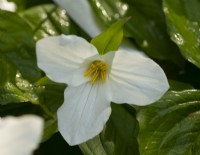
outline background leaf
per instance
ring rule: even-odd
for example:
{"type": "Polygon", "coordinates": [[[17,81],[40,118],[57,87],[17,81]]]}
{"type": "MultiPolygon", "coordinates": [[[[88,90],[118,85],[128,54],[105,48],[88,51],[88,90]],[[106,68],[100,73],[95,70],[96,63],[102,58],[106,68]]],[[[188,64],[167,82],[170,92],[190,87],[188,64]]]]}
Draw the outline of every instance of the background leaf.
{"type": "Polygon", "coordinates": [[[139,138],[140,150],[142,155],[156,155],[154,154],[163,155],[198,155],[200,152],[200,107],[200,90],[186,90],[184,91],[173,91],[169,92],[161,99],[157,102],[140,110],[138,114],[138,118],[140,126],[139,138]]]}
{"type": "Polygon", "coordinates": [[[20,71],[24,78],[28,79],[31,83],[35,81],[41,77],[41,73],[36,64],[36,58],[34,49],[35,43],[33,39],[32,31],[28,24],[16,14],[14,13],[9,12],[1,10],[0,11],[0,22],[1,20],[0,29],[0,51],[3,56],[11,63],[16,67],[16,69],[20,71]]]}
{"type": "Polygon", "coordinates": [[[164,9],[167,20],[169,31],[171,38],[179,47],[180,48],[182,53],[186,59],[200,68],[200,16],[199,12],[200,8],[200,1],[198,0],[189,1],[185,0],[175,0],[177,1],[171,0],[163,0],[164,4],[163,9],[164,9]]]}
{"type": "Polygon", "coordinates": [[[0,27],[0,65],[1,63],[0,70],[0,105],[4,105],[12,103],[28,102],[29,101],[33,103],[38,103],[37,96],[34,91],[35,88],[28,82],[30,81],[32,82],[40,78],[41,74],[40,70],[37,68],[36,63],[34,49],[34,41],[32,36],[32,32],[29,26],[18,16],[14,13],[9,12],[0,10],[0,18],[1,22],[0,27]],[[23,79],[22,76],[28,79],[29,81],[23,79]],[[13,21],[16,24],[13,28],[13,21]]]}
{"type": "Polygon", "coordinates": [[[190,89],[194,89],[190,84],[177,81],[171,80],[168,81],[170,86],[170,90],[177,91],[185,90],[190,89]]]}
{"type": "Polygon", "coordinates": [[[69,19],[67,15],[65,10],[57,7],[56,5],[52,4],[45,4],[47,5],[42,5],[34,7],[31,8],[22,12],[20,12],[20,16],[28,23],[32,30],[34,34],[34,39],[37,40],[48,36],[52,36],[62,34],[78,34],[79,36],[83,36],[86,38],[88,38],[88,36],[75,24],[69,19]]]}

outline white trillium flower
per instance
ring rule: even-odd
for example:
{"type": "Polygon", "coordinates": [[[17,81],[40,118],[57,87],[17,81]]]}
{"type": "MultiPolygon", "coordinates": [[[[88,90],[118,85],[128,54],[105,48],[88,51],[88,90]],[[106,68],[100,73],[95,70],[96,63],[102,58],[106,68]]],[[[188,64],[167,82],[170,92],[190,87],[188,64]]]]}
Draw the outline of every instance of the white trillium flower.
{"type": "Polygon", "coordinates": [[[57,112],[58,118],[58,128],[65,140],[71,145],[79,144],[88,140],[99,134],[102,130],[111,113],[110,101],[114,102],[118,104],[125,103],[140,105],[147,105],[152,103],[157,100],[166,92],[169,87],[166,76],[163,71],[155,62],[150,59],[137,54],[134,52],[129,52],[121,50],[114,52],[110,52],[104,55],[99,55],[97,49],[91,44],[84,39],[73,35],[66,36],[63,35],[59,36],[47,37],[37,42],[36,47],[38,65],[46,74],[53,81],[69,84],[64,93],[64,102],[57,112]]]}
{"type": "Polygon", "coordinates": [[[17,117],[9,116],[4,118],[0,118],[0,155],[32,155],[33,151],[38,147],[41,137],[43,129],[43,121],[40,117],[32,115],[24,115],[26,116],[17,117]]]}

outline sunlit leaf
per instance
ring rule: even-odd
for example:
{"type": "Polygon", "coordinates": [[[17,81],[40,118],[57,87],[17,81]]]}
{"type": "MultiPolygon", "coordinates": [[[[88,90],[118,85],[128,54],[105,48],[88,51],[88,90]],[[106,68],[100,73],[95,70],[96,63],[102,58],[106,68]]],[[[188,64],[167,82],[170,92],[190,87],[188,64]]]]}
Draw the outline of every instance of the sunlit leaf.
{"type": "Polygon", "coordinates": [[[5,81],[7,82],[0,86],[0,103],[1,105],[5,105],[9,103],[15,103],[26,102],[30,102],[34,104],[39,104],[38,89],[38,88],[34,86],[34,85],[30,83],[26,80],[22,78],[21,74],[18,71],[16,75],[16,76],[14,81],[16,82],[12,83],[9,81],[5,81]]]}
{"type": "Polygon", "coordinates": [[[20,12],[20,16],[27,21],[27,22],[32,29],[35,41],[45,37],[50,36],[62,34],[77,34],[81,36],[82,35],[85,37],[87,37],[80,28],[73,23],[68,17],[65,10],[57,7],[57,6],[52,4],[48,4],[46,5],[42,5],[34,7],[31,8],[22,12],[20,12]]]}
{"type": "Polygon", "coordinates": [[[125,18],[118,21],[112,25],[104,32],[92,39],[91,42],[97,49],[100,55],[103,55],[107,53],[107,52],[114,51],[118,50],[119,47],[123,38],[123,27],[126,22],[129,19],[125,18]]]}

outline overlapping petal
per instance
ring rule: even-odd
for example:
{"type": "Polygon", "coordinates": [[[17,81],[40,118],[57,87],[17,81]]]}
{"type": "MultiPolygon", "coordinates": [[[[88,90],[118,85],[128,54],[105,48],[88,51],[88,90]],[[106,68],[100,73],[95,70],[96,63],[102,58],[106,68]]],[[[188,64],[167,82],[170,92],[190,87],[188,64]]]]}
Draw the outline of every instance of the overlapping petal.
{"type": "Polygon", "coordinates": [[[86,0],[54,0],[57,4],[64,8],[73,20],[85,31],[92,37],[94,37],[102,32],[103,29],[97,21],[94,15],[94,13],[88,1],[86,0]]]}
{"type": "Polygon", "coordinates": [[[37,148],[40,141],[43,128],[43,122],[42,118],[32,115],[25,115],[27,116],[15,117],[11,117],[11,116],[4,118],[0,119],[0,155],[31,155],[33,151],[37,148]]]}
{"type": "Polygon", "coordinates": [[[112,97],[112,101],[116,103],[128,103],[138,105],[146,105],[152,103],[157,100],[166,92],[169,87],[167,79],[163,71],[155,62],[150,59],[144,57],[134,53],[135,52],[117,51],[113,60],[112,67],[109,75],[107,85],[108,83],[111,93],[112,97]]]}
{"type": "Polygon", "coordinates": [[[78,85],[87,81],[88,79],[83,77],[83,72],[80,72],[85,69],[80,67],[85,67],[82,65],[86,59],[95,55],[99,55],[95,47],[87,42],[85,39],[72,35],[67,36],[63,35],[60,36],[58,36],[48,37],[38,41],[36,45],[37,59],[38,65],[46,74],[49,78],[57,82],[68,83],[66,84],[73,85],[77,85],[76,81],[78,82],[78,85]],[[74,80],[73,81],[74,74],[75,72],[77,79],[78,80],[74,80]],[[78,73],[77,70],[81,70],[78,73]]]}
{"type": "Polygon", "coordinates": [[[75,145],[84,142],[100,133],[100,132],[103,128],[104,125],[108,119],[111,113],[110,102],[107,98],[107,92],[104,84],[103,86],[100,82],[93,85],[92,85],[88,81],[88,83],[81,85],[77,87],[68,87],[65,91],[65,101],[61,107],[59,109],[57,113],[58,115],[58,126],[59,130],[66,141],[71,145],[75,145]]]}

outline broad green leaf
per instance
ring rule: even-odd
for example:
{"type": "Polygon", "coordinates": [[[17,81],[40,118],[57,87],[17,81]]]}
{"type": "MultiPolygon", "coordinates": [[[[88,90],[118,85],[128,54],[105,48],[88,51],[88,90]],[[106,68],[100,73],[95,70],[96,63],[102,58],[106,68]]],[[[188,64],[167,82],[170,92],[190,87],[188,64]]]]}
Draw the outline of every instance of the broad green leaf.
{"type": "Polygon", "coordinates": [[[107,26],[108,26],[117,20],[124,17],[132,17],[130,21],[126,24],[124,29],[125,35],[134,39],[139,47],[151,57],[156,59],[163,60],[169,60],[175,63],[175,64],[182,65],[183,60],[181,55],[177,47],[170,39],[168,35],[166,30],[166,26],[164,14],[162,10],[162,1],[154,0],[149,1],[149,0],[109,0],[104,1],[94,0],[90,0],[90,4],[92,5],[98,19],[102,23],[107,26]]]}
{"type": "Polygon", "coordinates": [[[200,16],[199,12],[200,8],[200,1],[198,0],[186,1],[188,0],[175,0],[177,1],[171,0],[163,0],[164,4],[163,8],[167,19],[168,27],[171,38],[179,47],[182,53],[186,59],[200,68],[200,16]]]}
{"type": "Polygon", "coordinates": [[[139,111],[138,116],[138,120],[140,125],[139,140],[140,151],[142,155],[198,155],[200,152],[200,90],[185,90],[183,91],[171,91],[167,93],[164,97],[155,103],[151,105],[145,107],[139,111]]]}
{"type": "Polygon", "coordinates": [[[128,18],[126,18],[118,21],[112,25],[104,32],[92,39],[91,42],[97,49],[100,55],[103,55],[107,53],[107,52],[114,51],[118,50],[118,49],[123,38],[123,27],[126,22],[127,22],[128,18]]]}
{"type": "Polygon", "coordinates": [[[34,33],[34,39],[37,40],[38,40],[45,37],[50,36],[62,34],[74,34],[83,35],[81,36],[88,37],[68,18],[68,17],[65,10],[63,9],[58,8],[56,5],[50,4],[46,4],[48,5],[42,5],[34,7],[31,8],[22,12],[20,12],[20,16],[25,20],[26,20],[29,25],[34,33]]]}
{"type": "Polygon", "coordinates": [[[120,105],[112,104],[112,113],[109,120],[101,134],[92,139],[87,142],[80,145],[79,145],[84,154],[85,155],[139,155],[137,139],[138,129],[138,123],[135,117],[135,110],[127,105],[120,105]]]}
{"type": "Polygon", "coordinates": [[[32,31],[28,24],[16,14],[14,13],[9,12],[1,10],[0,11],[0,53],[11,63],[15,66],[15,68],[21,72],[24,78],[28,79],[30,82],[35,81],[40,78],[41,74],[40,70],[37,67],[36,63],[35,48],[34,50],[35,43],[33,39],[33,36],[32,31]]]}

